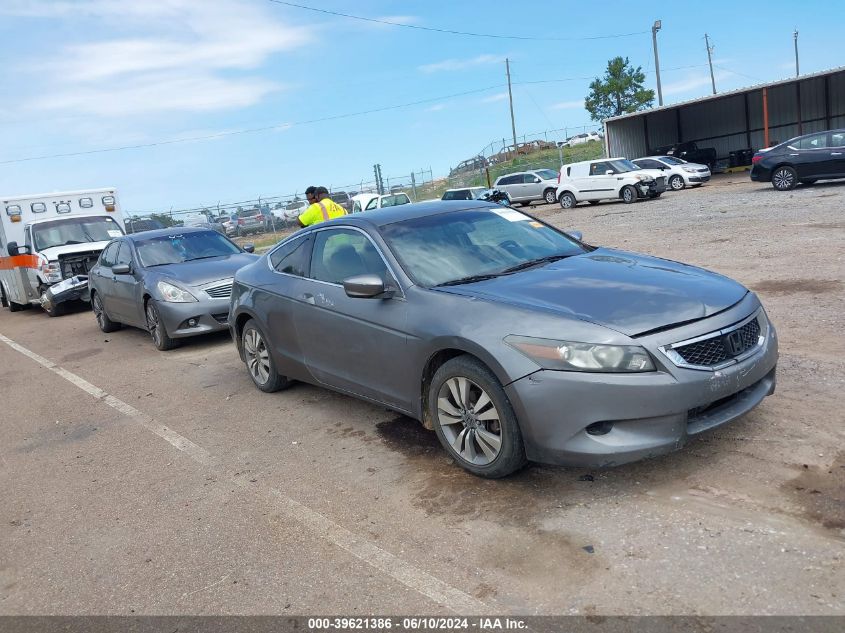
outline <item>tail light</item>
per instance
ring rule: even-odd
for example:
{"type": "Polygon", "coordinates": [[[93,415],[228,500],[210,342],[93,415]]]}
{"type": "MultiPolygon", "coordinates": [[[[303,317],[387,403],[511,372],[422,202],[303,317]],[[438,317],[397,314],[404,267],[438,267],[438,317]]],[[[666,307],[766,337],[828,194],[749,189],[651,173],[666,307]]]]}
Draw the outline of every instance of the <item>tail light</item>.
{"type": "Polygon", "coordinates": [[[757,163],[763,158],[763,154],[756,153],[752,158],[752,165],[757,163]]]}

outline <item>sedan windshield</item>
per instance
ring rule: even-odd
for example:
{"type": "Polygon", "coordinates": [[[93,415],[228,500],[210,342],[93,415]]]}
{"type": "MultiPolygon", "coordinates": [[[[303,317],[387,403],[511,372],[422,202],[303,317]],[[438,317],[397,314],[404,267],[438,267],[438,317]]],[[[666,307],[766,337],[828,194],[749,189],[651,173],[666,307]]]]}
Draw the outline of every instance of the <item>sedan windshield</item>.
{"type": "Polygon", "coordinates": [[[668,165],[680,165],[687,163],[684,160],[669,156],[662,156],[658,159],[662,162],[668,165]]]}
{"type": "Polygon", "coordinates": [[[608,163],[616,173],[623,173],[631,171],[636,171],[642,168],[627,159],[621,159],[617,160],[608,161],[608,163]]]}
{"type": "Polygon", "coordinates": [[[543,179],[546,180],[550,180],[557,179],[559,173],[550,169],[542,169],[544,170],[539,170],[535,173],[543,179]]]}
{"type": "Polygon", "coordinates": [[[72,217],[64,219],[34,224],[32,228],[33,240],[36,251],[40,251],[51,247],[94,242],[108,241],[124,234],[120,226],[112,217],[104,216],[100,217],[72,217]]]}
{"type": "Polygon", "coordinates": [[[198,231],[181,233],[144,239],[135,242],[139,257],[143,266],[150,267],[231,255],[240,253],[239,247],[216,231],[198,231]]]}
{"type": "Polygon", "coordinates": [[[469,283],[493,276],[510,273],[530,266],[586,252],[584,247],[561,232],[522,213],[508,208],[482,208],[421,217],[388,225],[382,228],[383,236],[411,278],[420,285],[430,287],[446,284],[469,283]]]}

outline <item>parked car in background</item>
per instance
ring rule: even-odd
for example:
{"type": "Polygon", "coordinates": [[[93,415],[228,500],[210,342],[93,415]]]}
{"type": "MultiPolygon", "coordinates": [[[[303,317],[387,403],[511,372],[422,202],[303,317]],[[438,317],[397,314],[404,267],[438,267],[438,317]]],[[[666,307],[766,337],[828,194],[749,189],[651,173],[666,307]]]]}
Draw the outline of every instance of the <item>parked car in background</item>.
{"type": "Polygon", "coordinates": [[[489,165],[488,160],[484,157],[479,155],[461,162],[455,167],[451,169],[449,175],[452,176],[475,171],[480,171],[489,165]]]}
{"type": "Polygon", "coordinates": [[[657,198],[666,190],[666,177],[660,172],[642,169],[635,164],[623,158],[612,158],[573,163],[560,168],[560,180],[557,190],[557,198],[562,208],[570,209],[583,200],[595,205],[602,200],[619,199],[626,203],[631,203],[643,198],[657,198]]]}
{"type": "Polygon", "coordinates": [[[484,199],[485,195],[489,195],[491,191],[489,188],[477,186],[479,187],[471,187],[448,189],[442,195],[441,200],[479,200],[484,199]]]}
{"type": "Polygon", "coordinates": [[[239,236],[263,232],[265,229],[265,224],[264,217],[256,207],[251,209],[243,209],[234,213],[230,217],[230,222],[226,224],[226,235],[231,236],[239,236]]]}
{"type": "Polygon", "coordinates": [[[395,193],[382,195],[374,194],[359,194],[353,198],[353,213],[372,210],[385,207],[397,206],[412,203],[407,194],[403,192],[395,193]]]}
{"type": "Polygon", "coordinates": [[[830,179],[845,178],[845,129],[837,129],[800,136],[770,148],[758,151],[752,158],[751,180],[761,182],[771,182],[774,188],[780,191],[792,190],[798,183],[809,185],[821,179],[830,179]]]}
{"type": "Polygon", "coordinates": [[[272,212],[275,217],[285,222],[289,222],[296,221],[301,214],[309,207],[308,202],[303,200],[304,201],[294,201],[290,202],[282,208],[272,210],[272,212]]]}
{"type": "Polygon", "coordinates": [[[633,163],[644,169],[663,171],[668,179],[668,188],[675,191],[681,190],[686,186],[697,187],[711,179],[711,171],[706,165],[691,163],[684,160],[670,156],[651,156],[632,160],[633,163]]]}
{"type": "Polygon", "coordinates": [[[542,200],[550,204],[554,203],[557,199],[556,194],[558,172],[551,169],[538,169],[504,175],[497,178],[493,186],[507,195],[511,203],[518,203],[527,204],[534,201],[542,200]]]}
{"type": "Polygon", "coordinates": [[[571,147],[583,144],[592,141],[599,141],[603,138],[598,133],[594,132],[589,132],[587,133],[583,133],[573,136],[566,140],[563,144],[564,147],[571,147]]]}
{"type": "Polygon", "coordinates": [[[168,350],[178,345],[178,339],[226,329],[233,276],[238,269],[256,260],[257,256],[251,255],[252,247],[242,248],[215,231],[200,228],[172,227],[167,229],[134,234],[113,240],[107,245],[90,274],[89,285],[93,310],[100,329],[104,332],[111,332],[124,325],[148,330],[157,349],[168,350]]]}
{"type": "Polygon", "coordinates": [[[133,217],[125,220],[126,233],[129,234],[138,233],[144,231],[160,229],[165,228],[164,224],[154,218],[144,217],[133,217]]]}
{"type": "Polygon", "coordinates": [[[712,148],[699,148],[696,142],[691,142],[676,143],[657,148],[650,152],[651,155],[670,156],[683,159],[689,162],[706,165],[713,172],[717,161],[716,149],[712,148]]]}
{"type": "Polygon", "coordinates": [[[340,218],[296,232],[258,261],[236,272],[232,293],[230,329],[249,376],[259,390],[272,393],[300,380],[373,402],[419,420],[434,431],[447,454],[469,473],[488,478],[504,477],[531,461],[589,467],[616,465],[677,450],[693,437],[744,416],[775,390],[778,350],[776,333],[756,295],[733,280],[689,265],[613,249],[594,247],[522,212],[476,201],[408,205],[340,218]]]}

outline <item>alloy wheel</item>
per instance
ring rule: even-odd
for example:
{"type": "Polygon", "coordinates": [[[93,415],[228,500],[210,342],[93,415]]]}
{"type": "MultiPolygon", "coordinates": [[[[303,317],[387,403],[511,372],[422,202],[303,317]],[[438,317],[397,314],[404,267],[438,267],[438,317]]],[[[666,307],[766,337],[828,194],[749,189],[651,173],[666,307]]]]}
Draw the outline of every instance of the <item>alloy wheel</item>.
{"type": "Polygon", "coordinates": [[[548,204],[553,204],[555,201],[555,192],[552,190],[548,190],[545,194],[545,202],[548,204]]]}
{"type": "Polygon", "coordinates": [[[632,188],[626,188],[623,192],[623,198],[624,202],[628,203],[632,201],[633,199],[633,193],[631,189],[632,188]]]}
{"type": "Polygon", "coordinates": [[[448,379],[439,389],[437,403],[437,418],[444,437],[454,451],[462,459],[472,464],[482,466],[492,463],[500,454],[502,442],[502,428],[499,412],[488,394],[477,384],[467,378],[459,376],[448,379]]]}
{"type": "Polygon", "coordinates": [[[670,185],[673,190],[678,191],[684,189],[684,183],[683,178],[679,175],[674,175],[670,181],[670,185]]]}
{"type": "Polygon", "coordinates": [[[161,335],[159,318],[151,299],[148,303],[145,310],[148,329],[157,347],[161,345],[161,335]]]}
{"type": "Polygon", "coordinates": [[[92,305],[98,325],[101,329],[105,328],[104,312],[101,300],[98,294],[95,293],[92,299],[92,305]]]}
{"type": "Polygon", "coordinates": [[[252,328],[245,331],[243,343],[247,367],[256,383],[264,385],[270,377],[270,366],[269,353],[264,342],[262,337],[256,329],[252,328]]]}
{"type": "Polygon", "coordinates": [[[775,172],[772,178],[772,182],[775,188],[779,190],[786,190],[791,189],[794,185],[794,176],[792,170],[782,168],[775,171],[775,172]]]}

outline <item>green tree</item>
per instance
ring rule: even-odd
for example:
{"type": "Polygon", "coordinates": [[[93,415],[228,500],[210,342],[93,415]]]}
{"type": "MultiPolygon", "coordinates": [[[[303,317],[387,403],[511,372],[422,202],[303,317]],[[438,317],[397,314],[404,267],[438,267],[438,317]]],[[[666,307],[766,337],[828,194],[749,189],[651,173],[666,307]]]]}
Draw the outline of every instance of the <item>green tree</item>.
{"type": "Polygon", "coordinates": [[[609,60],[604,77],[595,79],[590,85],[590,92],[585,100],[585,107],[590,114],[592,119],[598,121],[611,117],[633,112],[650,107],[654,100],[654,91],[643,87],[645,76],[640,66],[635,68],[630,65],[628,58],[616,57],[609,60]]]}

